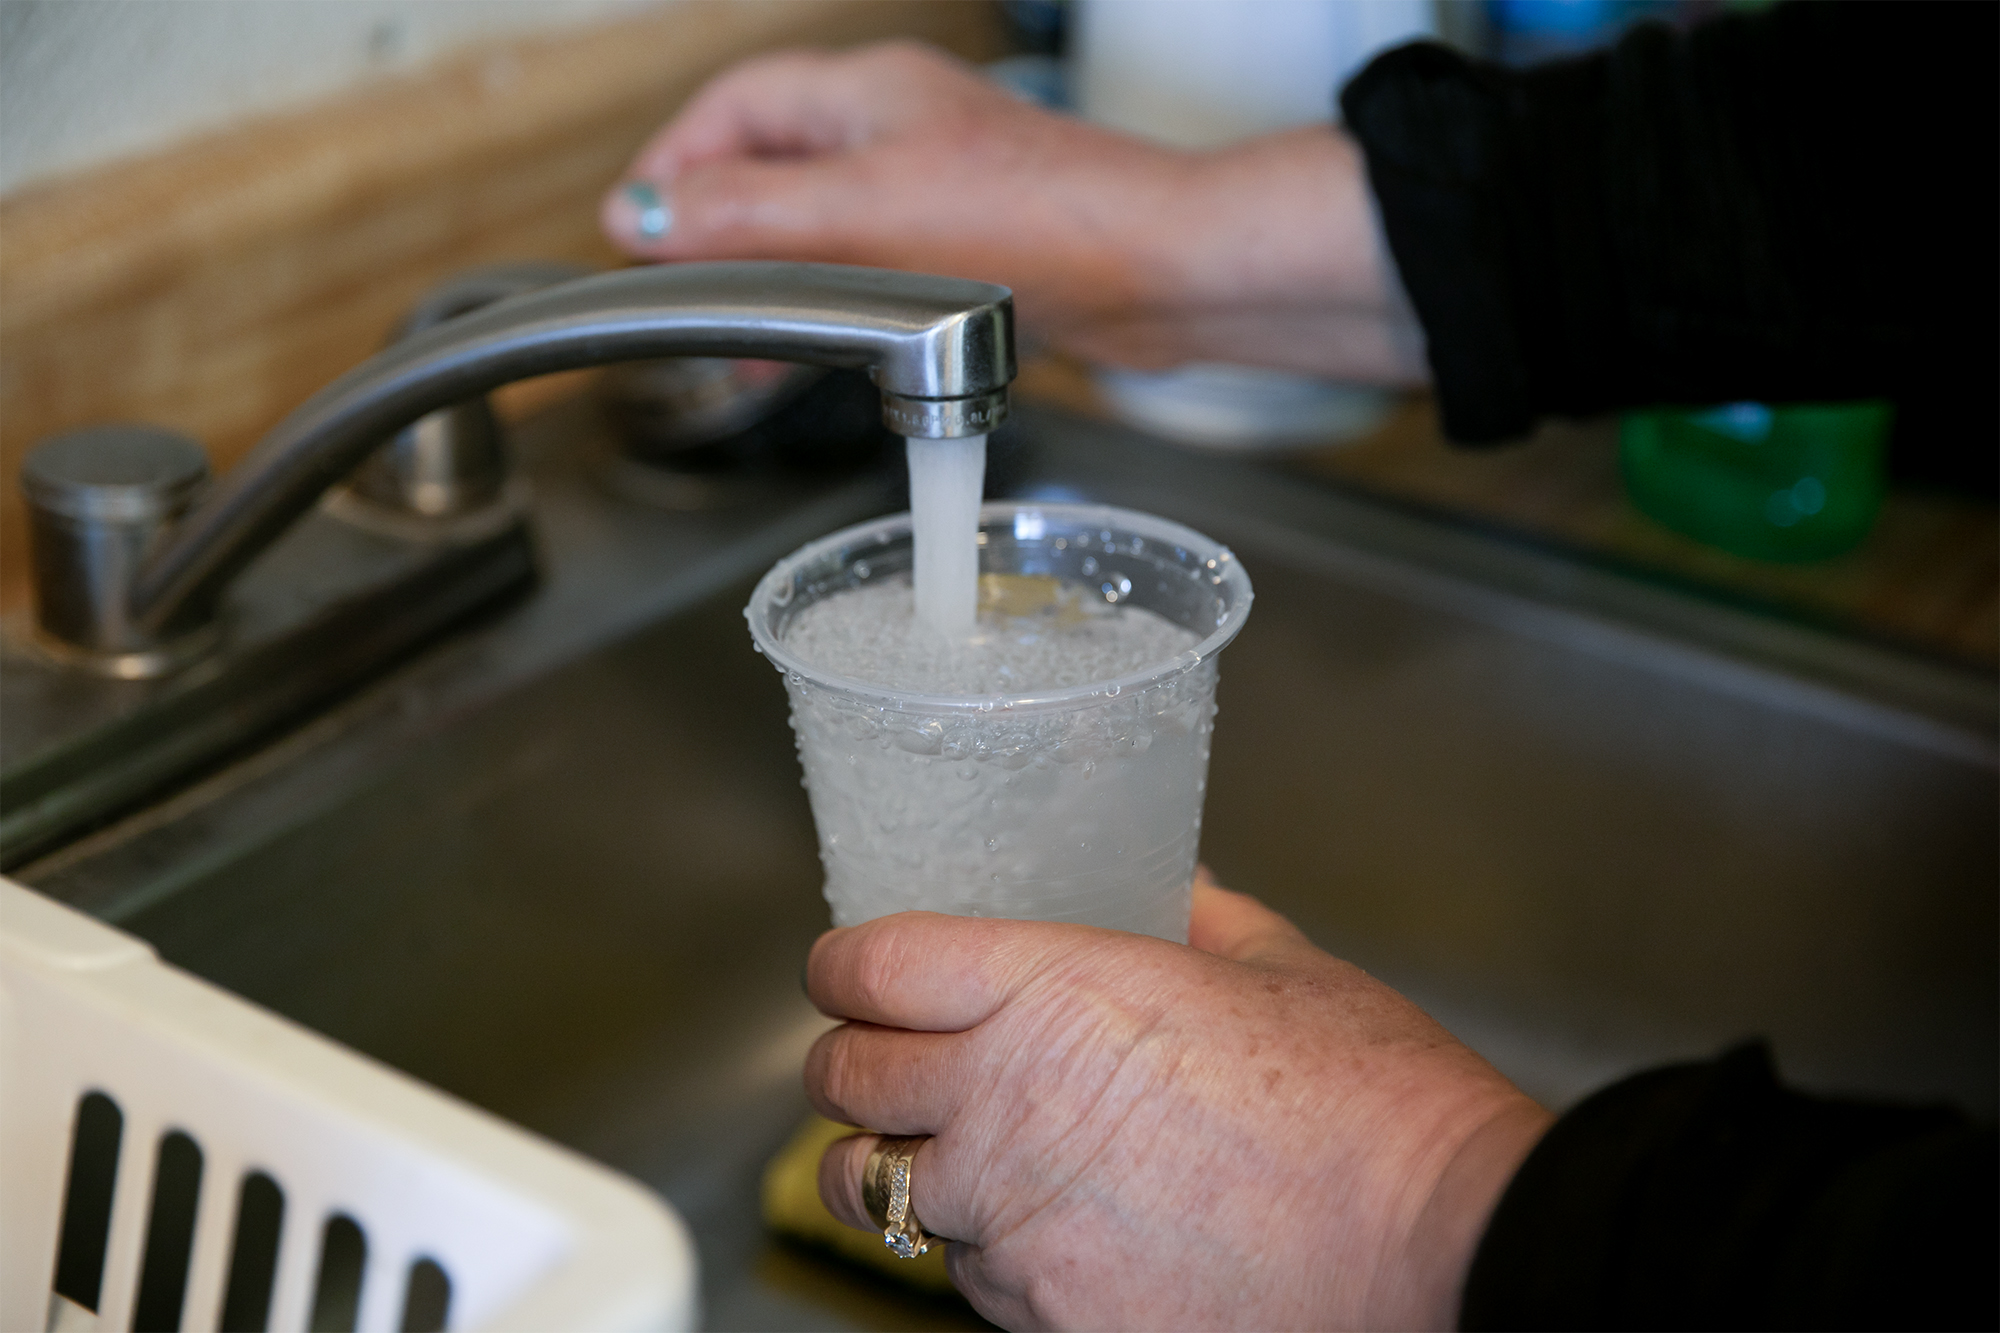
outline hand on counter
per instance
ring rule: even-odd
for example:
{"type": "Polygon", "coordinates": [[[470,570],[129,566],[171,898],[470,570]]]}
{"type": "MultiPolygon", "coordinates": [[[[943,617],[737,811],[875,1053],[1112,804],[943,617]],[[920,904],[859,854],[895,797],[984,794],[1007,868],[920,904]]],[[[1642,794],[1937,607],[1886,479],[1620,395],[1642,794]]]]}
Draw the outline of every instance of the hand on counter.
{"type": "MultiPolygon", "coordinates": [[[[1325,954],[1256,900],[1218,888],[1203,873],[1195,887],[1190,947],[1090,927],[905,913],[823,935],[809,959],[808,992],[823,1011],[846,1022],[819,1040],[807,1062],[807,1088],[822,1115],[896,1135],[932,1135],[911,1164],[912,1206],[929,1231],[956,1241],[947,1255],[954,1282],[986,1316],[1008,1327],[1455,1327],[1464,1276],[1493,1204],[1552,1118],[1408,1001],[1351,965],[1325,954]]],[[[820,1166],[821,1193],[837,1217],[868,1228],[859,1181],[874,1135],[835,1143],[820,1166]]]]}
{"type": "Polygon", "coordinates": [[[852,263],[980,278],[1013,287],[1024,330],[1087,359],[1150,369],[1201,359],[1256,363],[1364,382],[1417,383],[1425,378],[1422,335],[1403,300],[1376,226],[1358,148],[1331,125],[1300,128],[1207,153],[1174,150],[1033,107],[988,82],[970,65],[906,42],[835,54],[793,52],[754,59],[713,80],[645,147],[602,208],[605,231],[632,255],[659,260],[762,258],[852,263]]]}

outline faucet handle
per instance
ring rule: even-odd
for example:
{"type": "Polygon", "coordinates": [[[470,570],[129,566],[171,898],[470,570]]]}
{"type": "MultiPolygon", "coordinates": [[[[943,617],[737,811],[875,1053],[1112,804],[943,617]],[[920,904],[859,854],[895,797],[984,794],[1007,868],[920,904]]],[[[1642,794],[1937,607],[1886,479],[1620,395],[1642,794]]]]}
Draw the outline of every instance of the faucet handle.
{"type": "MultiPolygon", "coordinates": [[[[507,467],[503,431],[485,396],[478,396],[431,413],[403,428],[348,477],[345,493],[369,502],[375,514],[414,515],[421,519],[453,518],[481,511],[504,497],[507,467]]],[[[427,292],[397,324],[389,346],[498,301],[591,274],[594,270],[582,265],[549,260],[490,265],[458,273],[427,292]]],[[[344,514],[365,522],[368,512],[344,502],[336,507],[344,514]]]]}
{"type": "Polygon", "coordinates": [[[501,498],[506,484],[506,456],[501,427],[485,396],[434,411],[405,427],[350,475],[345,484],[346,491],[388,513],[413,515],[425,519],[445,519],[483,510],[501,498]]]}
{"type": "Polygon", "coordinates": [[[144,425],[114,424],[78,429],[47,438],[26,455],[19,474],[30,517],[37,623],[45,647],[102,674],[134,679],[160,674],[204,649],[214,627],[182,627],[165,635],[139,631],[128,618],[129,595],[138,571],[161,535],[189,508],[209,479],[208,459],[200,445],[182,434],[144,425]]]}

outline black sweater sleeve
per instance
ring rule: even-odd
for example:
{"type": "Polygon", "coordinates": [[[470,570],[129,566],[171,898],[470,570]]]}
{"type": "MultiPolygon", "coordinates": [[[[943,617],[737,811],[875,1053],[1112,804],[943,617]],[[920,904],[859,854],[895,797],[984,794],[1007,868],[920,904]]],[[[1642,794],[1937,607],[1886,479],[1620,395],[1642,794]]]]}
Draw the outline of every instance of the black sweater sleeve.
{"type": "Polygon", "coordinates": [[[1463,443],[1522,436],[1538,417],[1643,405],[1894,399],[1899,419],[1893,462],[1902,473],[1990,491],[2000,450],[2000,5],[1798,1],[1681,30],[1643,24],[1608,51],[1519,71],[1473,61],[1434,43],[1410,45],[1380,56],[1342,91],[1343,117],[1363,146],[1391,250],[1426,332],[1445,430],[1463,443]]]}
{"type": "Polygon", "coordinates": [[[1530,1155],[1504,1195],[1476,1254],[1464,1294],[1460,1325],[1467,1329],[1785,1328],[1918,1329],[1995,1328],[2000,1280],[2000,1169],[1995,1136],[1952,1111],[1822,1100],[1779,1086],[1764,1047],[1748,1045],[1709,1063],[1649,1071],[1600,1092],[1564,1116],[1530,1155]]]}

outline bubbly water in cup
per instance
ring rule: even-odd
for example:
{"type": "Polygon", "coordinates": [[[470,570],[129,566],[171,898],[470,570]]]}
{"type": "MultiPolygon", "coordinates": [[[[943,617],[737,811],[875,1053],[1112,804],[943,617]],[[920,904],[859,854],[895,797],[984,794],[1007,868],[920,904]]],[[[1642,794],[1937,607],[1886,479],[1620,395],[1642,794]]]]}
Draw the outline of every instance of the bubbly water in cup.
{"type": "Polygon", "coordinates": [[[1253,598],[1248,577],[1227,549],[1188,528],[1151,516],[1105,506],[989,502],[978,511],[978,616],[970,636],[942,635],[917,618],[911,586],[913,547],[909,514],[862,524],[814,542],[778,563],[760,582],[746,611],[756,645],[783,672],[836,924],[849,925],[901,910],[1089,923],[1185,941],[1215,707],[1218,651],[1239,631],[1253,598]]]}

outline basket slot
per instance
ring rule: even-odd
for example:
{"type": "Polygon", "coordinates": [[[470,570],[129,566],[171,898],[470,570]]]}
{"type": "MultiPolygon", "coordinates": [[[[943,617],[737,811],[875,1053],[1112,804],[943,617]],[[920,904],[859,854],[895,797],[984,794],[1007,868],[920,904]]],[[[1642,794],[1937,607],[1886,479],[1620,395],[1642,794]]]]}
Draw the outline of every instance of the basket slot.
{"type": "Polygon", "coordinates": [[[334,1213],[323,1226],[312,1311],[308,1327],[311,1333],[352,1333],[357,1325],[368,1250],[366,1234],[353,1218],[343,1213],[334,1213]]]}
{"type": "Polygon", "coordinates": [[[100,1302],[124,1116],[114,1101],[101,1091],[91,1091],[79,1099],[75,1113],[53,1288],[55,1294],[95,1314],[100,1302]]]}
{"type": "Polygon", "coordinates": [[[157,1149],[144,1252],[134,1310],[133,1328],[151,1333],[178,1333],[186,1292],[204,1164],[201,1148],[187,1132],[176,1128],[162,1135],[157,1149]]]}
{"type": "Polygon", "coordinates": [[[450,1312],[451,1282],[443,1267],[430,1257],[424,1255],[410,1264],[405,1286],[405,1296],[400,1326],[402,1333],[444,1333],[450,1312]]]}
{"type": "Polygon", "coordinates": [[[253,1171],[244,1174],[239,1190],[227,1282],[218,1328],[221,1333],[263,1333],[267,1329],[276,1276],[285,1205],[284,1191],[267,1172],[253,1171]]]}

